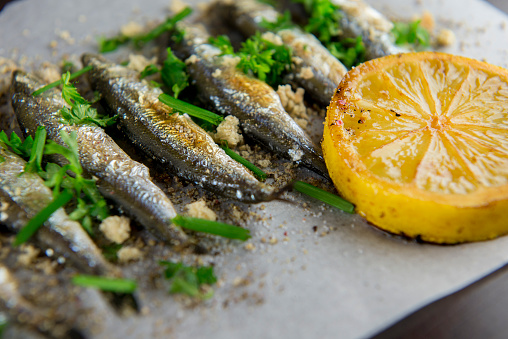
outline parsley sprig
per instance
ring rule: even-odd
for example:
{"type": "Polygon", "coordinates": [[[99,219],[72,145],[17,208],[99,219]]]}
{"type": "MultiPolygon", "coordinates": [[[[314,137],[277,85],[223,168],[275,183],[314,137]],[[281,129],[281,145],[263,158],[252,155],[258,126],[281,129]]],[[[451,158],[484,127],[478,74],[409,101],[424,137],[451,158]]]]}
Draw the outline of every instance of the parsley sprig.
{"type": "Polygon", "coordinates": [[[65,123],[74,125],[87,124],[95,124],[102,127],[105,127],[115,123],[117,116],[110,117],[106,117],[98,114],[97,109],[93,108],[90,103],[79,94],[75,86],[69,82],[71,77],[70,73],[68,72],[62,75],[62,97],[70,107],[64,107],[59,111],[65,123]]]}
{"type": "Polygon", "coordinates": [[[99,52],[102,53],[112,52],[122,45],[132,42],[134,46],[138,48],[150,41],[155,39],[165,32],[173,30],[175,27],[176,23],[186,17],[192,13],[192,9],[190,7],[186,7],[181,11],[173,16],[168,18],[162,23],[147,33],[145,34],[137,35],[133,37],[126,36],[121,34],[111,38],[107,38],[103,37],[99,38],[99,52]]]}
{"type": "Polygon", "coordinates": [[[283,73],[292,67],[292,51],[287,47],[283,45],[278,45],[272,42],[262,38],[261,33],[257,32],[256,34],[243,42],[239,51],[235,53],[230,41],[228,37],[224,36],[209,39],[209,43],[221,49],[223,55],[229,54],[241,57],[237,67],[245,73],[250,74],[256,77],[272,86],[276,86],[282,82],[283,73]]]}
{"type": "Polygon", "coordinates": [[[211,266],[206,266],[194,267],[185,265],[181,262],[159,261],[160,265],[165,267],[164,274],[165,278],[172,281],[169,292],[173,294],[177,293],[186,294],[193,297],[197,297],[201,299],[208,299],[213,296],[213,290],[202,288],[206,285],[209,286],[214,284],[218,281],[211,266]]]}
{"type": "Polygon", "coordinates": [[[395,43],[398,45],[413,45],[417,48],[422,47],[426,47],[430,46],[430,34],[425,28],[420,25],[421,20],[416,20],[409,23],[399,22],[395,22],[393,28],[391,32],[395,39],[395,43]]]}
{"type": "Polygon", "coordinates": [[[304,30],[315,35],[331,53],[343,63],[346,67],[350,68],[357,65],[365,60],[365,47],[360,37],[356,39],[342,39],[340,25],[341,15],[340,8],[329,0],[292,0],[297,3],[302,3],[309,16],[309,20],[304,30]]]}

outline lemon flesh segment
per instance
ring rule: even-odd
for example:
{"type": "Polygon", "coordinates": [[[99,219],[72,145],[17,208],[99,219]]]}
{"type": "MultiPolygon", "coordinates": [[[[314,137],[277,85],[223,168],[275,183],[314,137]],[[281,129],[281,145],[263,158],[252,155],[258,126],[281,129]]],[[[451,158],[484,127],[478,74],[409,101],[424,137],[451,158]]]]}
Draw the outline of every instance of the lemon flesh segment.
{"type": "Polygon", "coordinates": [[[508,232],[508,70],[475,60],[441,53],[423,52],[389,56],[367,62],[350,71],[341,82],[328,108],[322,145],[326,163],[334,184],[342,195],[356,205],[356,211],[377,227],[390,232],[435,243],[456,243],[492,239],[508,232]]]}

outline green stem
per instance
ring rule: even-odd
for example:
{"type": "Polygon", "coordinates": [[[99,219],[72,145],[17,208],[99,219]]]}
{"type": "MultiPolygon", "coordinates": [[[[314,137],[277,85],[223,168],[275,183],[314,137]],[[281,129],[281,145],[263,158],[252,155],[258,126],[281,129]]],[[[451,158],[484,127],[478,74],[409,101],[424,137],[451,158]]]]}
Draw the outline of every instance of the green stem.
{"type": "Polygon", "coordinates": [[[294,189],[304,194],[319,200],[344,211],[348,213],[354,213],[354,205],[338,196],[301,181],[296,181],[293,186],[294,189]]]}
{"type": "Polygon", "coordinates": [[[194,117],[204,120],[218,126],[223,119],[221,116],[201,108],[180,100],[173,97],[164,93],[159,96],[159,100],[163,103],[177,111],[188,114],[194,117]]]}
{"type": "Polygon", "coordinates": [[[250,231],[246,229],[236,226],[224,223],[207,220],[203,219],[188,217],[178,215],[172,219],[173,223],[181,227],[195,231],[208,233],[221,236],[227,238],[232,239],[236,239],[244,241],[250,238],[250,231]]]}

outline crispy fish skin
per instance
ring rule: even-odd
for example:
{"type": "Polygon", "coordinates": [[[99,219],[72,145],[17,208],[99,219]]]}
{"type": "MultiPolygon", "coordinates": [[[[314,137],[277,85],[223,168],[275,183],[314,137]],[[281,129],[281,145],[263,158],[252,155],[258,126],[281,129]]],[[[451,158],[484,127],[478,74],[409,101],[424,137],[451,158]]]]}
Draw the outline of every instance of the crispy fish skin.
{"type": "MultiPolygon", "coordinates": [[[[0,165],[0,202],[8,205],[4,215],[6,224],[15,232],[19,231],[29,219],[33,217],[53,200],[52,193],[37,174],[24,172],[25,161],[13,153],[7,150],[0,143],[0,156],[5,159],[0,165]],[[9,221],[11,211],[17,215],[16,220],[9,221]]],[[[119,271],[105,260],[100,251],[78,222],[71,220],[61,207],[52,214],[43,227],[39,229],[35,236],[38,242],[60,253],[74,264],[77,268],[91,274],[119,276],[119,271]]]]}
{"type": "MultiPolygon", "coordinates": [[[[287,81],[303,88],[317,101],[322,105],[327,106],[330,102],[331,98],[343,77],[347,72],[347,68],[325,48],[315,36],[304,32],[297,26],[263,34],[263,38],[277,44],[281,42],[293,51],[293,68],[287,81]]],[[[254,35],[257,31],[266,32],[266,28],[261,24],[264,20],[271,23],[275,23],[280,13],[271,6],[254,0],[241,0],[237,1],[219,0],[210,4],[208,12],[212,15],[220,17],[223,21],[227,22],[246,36],[254,35]]]]}
{"type": "Polygon", "coordinates": [[[249,203],[270,200],[275,192],[272,188],[260,182],[242,165],[230,158],[213,140],[205,131],[186,116],[178,114],[158,100],[158,96],[163,93],[160,89],[151,87],[145,82],[139,80],[139,73],[121,66],[107,62],[103,57],[86,53],[83,57],[84,64],[94,66],[89,75],[93,87],[101,93],[113,111],[119,114],[118,124],[131,141],[141,148],[151,156],[168,165],[172,172],[183,178],[194,182],[209,190],[227,197],[249,203]]]}
{"type": "Polygon", "coordinates": [[[244,134],[256,140],[271,150],[299,164],[306,166],[327,177],[327,170],[321,154],[306,134],[285,111],[277,94],[271,87],[264,82],[251,77],[236,69],[234,58],[227,56],[219,56],[222,52],[217,48],[207,43],[208,36],[201,28],[194,26],[185,26],[181,22],[184,33],[181,43],[175,45],[175,49],[183,58],[187,58],[187,69],[194,83],[198,89],[200,99],[216,111],[224,115],[235,115],[239,120],[244,134]]]}
{"type": "Polygon", "coordinates": [[[16,71],[13,76],[12,87],[13,94],[11,102],[19,123],[26,134],[34,135],[38,125],[45,126],[48,138],[60,144],[65,145],[59,134],[60,130],[76,133],[79,149],[80,161],[85,171],[97,178],[97,186],[103,195],[115,201],[135,217],[150,231],[165,241],[177,245],[183,244],[188,239],[181,229],[171,223],[171,219],[176,216],[176,212],[171,202],[161,189],[152,182],[147,167],[131,159],[100,127],[88,125],[75,126],[62,123],[59,111],[65,104],[59,91],[55,89],[49,90],[36,97],[31,94],[43,85],[39,80],[21,71],[16,71]]]}

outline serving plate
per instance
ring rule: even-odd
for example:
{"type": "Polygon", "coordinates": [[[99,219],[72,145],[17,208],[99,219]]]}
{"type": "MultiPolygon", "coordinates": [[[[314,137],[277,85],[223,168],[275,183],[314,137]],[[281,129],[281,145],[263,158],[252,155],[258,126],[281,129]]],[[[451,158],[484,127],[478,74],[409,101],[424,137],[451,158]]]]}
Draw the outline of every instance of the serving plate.
{"type": "MultiPolygon", "coordinates": [[[[241,205],[251,216],[244,222],[253,234],[248,246],[239,242],[220,242],[213,245],[221,251],[203,257],[203,261],[214,264],[219,280],[213,299],[190,304],[181,298],[169,295],[157,262],[170,256],[170,250],[157,242],[154,256],[145,256],[142,260],[121,266],[126,276],[138,279],[140,286],[137,294],[142,313],[125,316],[116,315],[94,290],[83,291],[80,302],[91,308],[93,326],[87,334],[94,338],[203,338],[314,338],[348,338],[367,337],[431,301],[457,290],[500,267],[508,261],[508,236],[486,242],[449,246],[422,244],[385,234],[368,225],[360,216],[347,214],[295,193],[287,193],[287,200],[255,205],[241,205]],[[144,273],[150,269],[150,278],[144,273]]],[[[79,55],[85,51],[97,51],[96,36],[113,35],[127,22],[136,21],[143,24],[153,20],[162,20],[168,13],[168,1],[116,0],[105,1],[21,0],[10,3],[0,14],[0,56],[16,59],[26,67],[37,67],[45,60],[58,62],[63,55],[79,55]]],[[[481,59],[503,67],[508,67],[508,17],[485,2],[476,0],[442,0],[401,2],[394,0],[370,0],[371,4],[389,17],[407,19],[427,11],[435,17],[437,29],[445,27],[455,31],[457,42],[443,51],[481,59]]],[[[117,54],[107,55],[114,59],[117,54]]]]}

